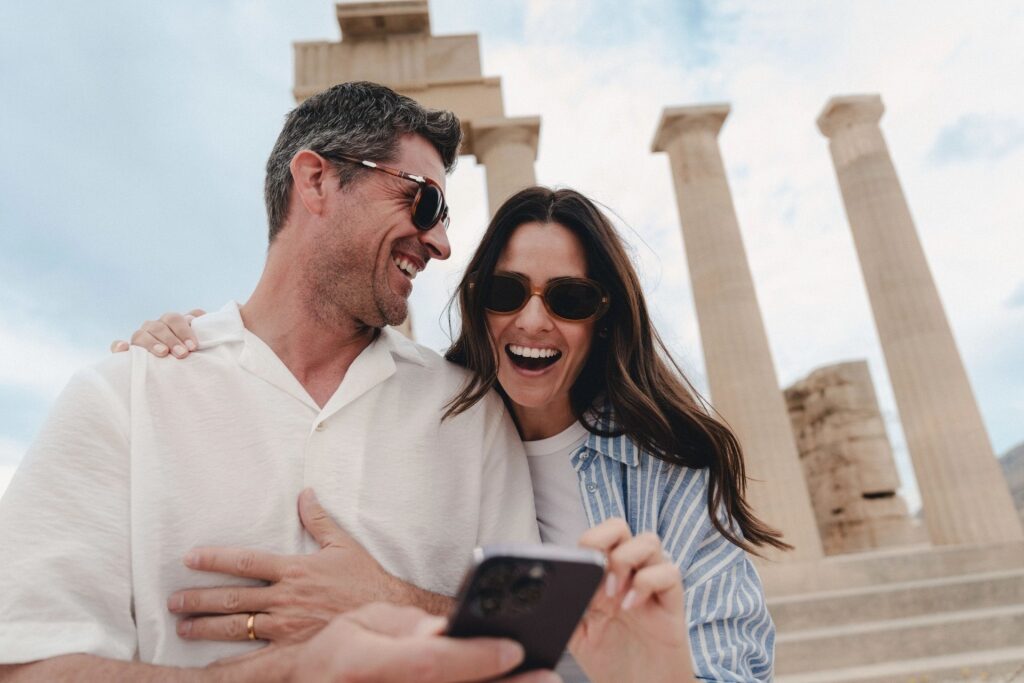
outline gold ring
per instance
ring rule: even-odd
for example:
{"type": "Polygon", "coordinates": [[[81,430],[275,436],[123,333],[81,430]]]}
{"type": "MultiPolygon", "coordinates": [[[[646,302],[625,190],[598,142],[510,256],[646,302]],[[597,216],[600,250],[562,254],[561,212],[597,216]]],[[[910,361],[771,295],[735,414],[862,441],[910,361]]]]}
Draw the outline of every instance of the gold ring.
{"type": "Polygon", "coordinates": [[[247,632],[249,640],[258,640],[255,632],[255,619],[257,615],[256,611],[249,614],[247,621],[247,632]]]}

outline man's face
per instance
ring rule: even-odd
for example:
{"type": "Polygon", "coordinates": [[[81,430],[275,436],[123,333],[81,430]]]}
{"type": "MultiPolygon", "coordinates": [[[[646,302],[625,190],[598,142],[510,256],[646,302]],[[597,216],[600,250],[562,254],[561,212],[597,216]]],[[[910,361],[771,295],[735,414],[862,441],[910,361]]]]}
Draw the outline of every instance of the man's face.
{"type": "MultiPolygon", "coordinates": [[[[420,187],[416,182],[368,169],[351,184],[338,190],[336,180],[332,179],[332,199],[310,263],[310,287],[316,311],[339,322],[353,319],[371,327],[400,324],[408,316],[408,301],[415,275],[425,268],[431,258],[447,259],[451,252],[442,221],[428,231],[418,230],[411,221],[411,205],[420,187]]],[[[440,155],[428,141],[417,135],[406,135],[400,141],[397,157],[385,163],[395,168],[432,179],[445,188],[445,171],[440,155]]]]}

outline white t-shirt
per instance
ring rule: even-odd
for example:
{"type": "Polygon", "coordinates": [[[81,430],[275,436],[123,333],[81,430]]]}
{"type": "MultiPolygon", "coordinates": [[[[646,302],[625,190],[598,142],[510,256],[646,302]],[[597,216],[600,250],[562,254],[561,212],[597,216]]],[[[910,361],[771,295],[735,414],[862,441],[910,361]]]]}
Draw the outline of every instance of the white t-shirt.
{"type": "Polygon", "coordinates": [[[322,410],[264,342],[244,328],[236,303],[194,322],[201,349],[183,361],[156,358],[136,347],[77,374],[64,391],[0,503],[0,663],[24,662],[75,652],[170,665],[197,666],[257,648],[257,643],[186,642],[178,637],[165,601],[172,592],[182,588],[247,583],[241,579],[189,570],[181,563],[185,552],[198,545],[249,546],[279,553],[311,553],[317,548],[298,520],[297,495],[311,485],[328,512],[392,574],[428,590],[453,595],[477,544],[538,541],[528,470],[519,439],[500,399],[492,394],[458,417],[441,422],[443,408],[465,380],[465,372],[388,328],[354,360],[338,389],[322,410]]]}
{"type": "Polygon", "coordinates": [[[586,441],[589,433],[583,425],[577,421],[557,435],[541,440],[524,442],[532,482],[541,537],[544,542],[576,548],[580,536],[588,529],[589,525],[581,497],[579,478],[571,463],[570,455],[586,441]]]}

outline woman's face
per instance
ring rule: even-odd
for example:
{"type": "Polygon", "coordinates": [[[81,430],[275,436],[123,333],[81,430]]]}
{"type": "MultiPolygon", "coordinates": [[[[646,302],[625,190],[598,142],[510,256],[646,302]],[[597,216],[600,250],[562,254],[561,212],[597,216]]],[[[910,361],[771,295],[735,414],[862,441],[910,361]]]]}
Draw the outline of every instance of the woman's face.
{"type": "MultiPolygon", "coordinates": [[[[525,306],[513,314],[499,314],[485,311],[487,323],[493,344],[498,354],[498,381],[513,403],[524,408],[566,411],[569,405],[569,393],[587,358],[591,345],[595,321],[573,322],[560,319],[552,315],[539,296],[531,296],[525,306]]],[[[527,278],[533,287],[543,287],[549,280],[560,277],[587,277],[587,266],[583,245],[571,231],[559,224],[532,222],[517,227],[498,260],[496,270],[521,274],[527,278]]]]}

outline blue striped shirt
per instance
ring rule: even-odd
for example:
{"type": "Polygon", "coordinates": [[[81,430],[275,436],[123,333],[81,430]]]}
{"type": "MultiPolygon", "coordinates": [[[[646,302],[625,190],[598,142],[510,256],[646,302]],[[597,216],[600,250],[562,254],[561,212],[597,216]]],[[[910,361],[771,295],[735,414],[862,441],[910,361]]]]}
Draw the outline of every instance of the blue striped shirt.
{"type": "Polygon", "coordinates": [[[661,539],[666,552],[672,557],[682,573],[694,673],[699,680],[720,681],[771,681],[775,629],[765,603],[762,585],[751,560],[743,550],[726,539],[712,524],[707,502],[708,470],[672,465],[641,450],[628,436],[604,437],[591,433],[586,442],[572,453],[571,462],[578,475],[581,497],[591,527],[613,517],[623,517],[634,534],[655,531],[661,539]]]}

